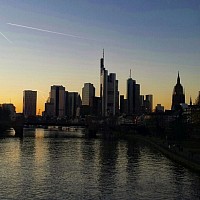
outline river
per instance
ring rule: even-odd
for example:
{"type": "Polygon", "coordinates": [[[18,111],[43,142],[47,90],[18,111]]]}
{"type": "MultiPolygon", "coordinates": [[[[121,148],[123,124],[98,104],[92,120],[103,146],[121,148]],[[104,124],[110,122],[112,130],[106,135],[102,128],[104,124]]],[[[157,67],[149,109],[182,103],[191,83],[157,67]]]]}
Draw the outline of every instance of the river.
{"type": "Polygon", "coordinates": [[[0,199],[12,199],[16,200],[39,199],[137,199],[146,199],[200,199],[200,175],[193,172],[172,161],[167,158],[154,148],[138,141],[107,141],[99,139],[87,139],[83,137],[81,133],[73,133],[69,136],[66,132],[52,131],[41,129],[24,129],[24,138],[6,137],[0,139],[0,199]]]}

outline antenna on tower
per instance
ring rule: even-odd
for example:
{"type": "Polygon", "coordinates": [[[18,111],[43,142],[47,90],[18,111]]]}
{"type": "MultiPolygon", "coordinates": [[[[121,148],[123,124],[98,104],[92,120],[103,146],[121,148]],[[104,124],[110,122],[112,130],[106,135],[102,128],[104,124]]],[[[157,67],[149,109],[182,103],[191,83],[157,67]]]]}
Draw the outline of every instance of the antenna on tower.
{"type": "Polygon", "coordinates": [[[104,58],[104,48],[103,50],[103,60],[104,58]]]}
{"type": "Polygon", "coordinates": [[[190,95],[190,105],[192,105],[192,99],[190,95]]]}
{"type": "Polygon", "coordinates": [[[131,77],[131,68],[130,70],[130,79],[131,77]]]}

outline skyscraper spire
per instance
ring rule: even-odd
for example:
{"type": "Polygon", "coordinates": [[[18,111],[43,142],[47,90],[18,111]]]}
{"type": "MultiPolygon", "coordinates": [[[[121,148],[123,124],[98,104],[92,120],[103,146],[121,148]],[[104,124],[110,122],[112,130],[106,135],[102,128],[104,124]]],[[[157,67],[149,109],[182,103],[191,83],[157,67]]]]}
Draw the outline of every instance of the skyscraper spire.
{"type": "Polygon", "coordinates": [[[190,95],[190,105],[192,105],[192,99],[190,95]]]}
{"type": "Polygon", "coordinates": [[[181,84],[180,81],[179,70],[178,73],[177,81],[176,85],[174,87],[172,98],[172,104],[171,108],[173,109],[177,109],[177,106],[181,104],[179,103],[185,103],[185,90],[181,84]]]}
{"type": "Polygon", "coordinates": [[[130,70],[130,79],[131,77],[131,68],[130,70]]]}
{"type": "Polygon", "coordinates": [[[177,84],[180,84],[180,80],[179,71],[178,71],[177,84]]]}
{"type": "Polygon", "coordinates": [[[104,69],[104,48],[103,51],[103,58],[100,59],[100,68],[102,74],[102,70],[104,69]]]}

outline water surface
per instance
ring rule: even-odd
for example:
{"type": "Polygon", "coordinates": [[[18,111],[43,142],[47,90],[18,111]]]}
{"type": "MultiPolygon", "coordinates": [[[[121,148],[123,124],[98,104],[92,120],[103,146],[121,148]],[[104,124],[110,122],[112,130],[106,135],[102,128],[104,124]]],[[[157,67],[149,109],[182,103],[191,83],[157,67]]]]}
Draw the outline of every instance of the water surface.
{"type": "Polygon", "coordinates": [[[24,132],[24,137],[20,139],[12,137],[0,139],[0,199],[103,199],[199,199],[200,195],[200,175],[190,171],[178,164],[171,161],[155,149],[137,141],[106,141],[99,139],[84,139],[80,133],[73,133],[69,135],[65,132],[51,131],[40,129],[26,129],[24,132]]]}

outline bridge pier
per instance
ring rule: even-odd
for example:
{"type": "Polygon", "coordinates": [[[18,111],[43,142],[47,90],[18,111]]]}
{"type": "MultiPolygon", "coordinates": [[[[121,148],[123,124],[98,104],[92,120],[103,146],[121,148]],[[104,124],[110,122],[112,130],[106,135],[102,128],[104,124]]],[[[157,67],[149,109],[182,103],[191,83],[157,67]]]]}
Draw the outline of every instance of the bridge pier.
{"type": "Polygon", "coordinates": [[[23,137],[23,126],[16,126],[14,127],[13,127],[15,131],[15,136],[18,137],[23,137]]]}
{"type": "Polygon", "coordinates": [[[21,118],[17,118],[16,121],[15,120],[12,124],[12,126],[15,131],[15,137],[23,137],[23,132],[24,122],[24,118],[20,117],[21,118]]]}

